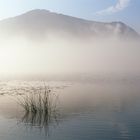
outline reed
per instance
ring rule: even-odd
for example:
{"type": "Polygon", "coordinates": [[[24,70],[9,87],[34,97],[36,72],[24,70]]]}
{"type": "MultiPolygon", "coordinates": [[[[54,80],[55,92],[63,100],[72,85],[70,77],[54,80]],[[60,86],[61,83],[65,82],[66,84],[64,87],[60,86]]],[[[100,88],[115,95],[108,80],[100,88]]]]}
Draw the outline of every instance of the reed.
{"type": "Polygon", "coordinates": [[[34,91],[34,92],[27,95],[22,95],[20,99],[18,101],[19,103],[26,113],[39,114],[52,115],[50,114],[56,110],[56,95],[53,93],[52,92],[50,88],[46,86],[43,87],[45,88],[38,90],[34,91]]]}

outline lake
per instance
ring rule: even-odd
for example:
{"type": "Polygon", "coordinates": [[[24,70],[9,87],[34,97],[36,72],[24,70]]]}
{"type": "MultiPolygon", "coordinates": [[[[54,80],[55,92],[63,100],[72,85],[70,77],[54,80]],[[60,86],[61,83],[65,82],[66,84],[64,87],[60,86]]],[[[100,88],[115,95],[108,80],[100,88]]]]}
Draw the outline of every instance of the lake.
{"type": "Polygon", "coordinates": [[[20,80],[14,81],[13,80],[9,81],[4,80],[0,82],[0,140],[46,140],[44,139],[52,140],[118,140],[139,140],[140,138],[140,79],[135,77],[136,78],[104,79],[98,79],[78,81],[70,80],[64,81],[39,81],[35,80],[21,81],[20,80]],[[52,92],[56,94],[58,98],[57,101],[57,114],[50,118],[45,119],[39,116],[28,116],[17,102],[23,94],[30,93],[43,87],[44,83],[52,89],[52,92]]]}

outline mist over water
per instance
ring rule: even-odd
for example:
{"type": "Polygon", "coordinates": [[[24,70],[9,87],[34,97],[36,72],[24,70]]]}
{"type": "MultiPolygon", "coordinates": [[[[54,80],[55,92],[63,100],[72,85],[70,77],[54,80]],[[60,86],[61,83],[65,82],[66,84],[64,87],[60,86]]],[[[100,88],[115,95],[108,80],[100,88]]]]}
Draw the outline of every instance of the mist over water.
{"type": "MultiPolygon", "coordinates": [[[[0,140],[46,140],[99,140],[140,140],[140,102],[140,62],[140,35],[130,26],[120,21],[106,22],[91,21],[48,11],[47,10],[35,9],[18,16],[6,19],[0,21],[0,126],[0,140]]],[[[114,8],[124,5],[120,2],[114,8]]]]}
{"type": "Polygon", "coordinates": [[[54,36],[49,36],[44,40],[38,40],[34,41],[30,39],[17,37],[9,39],[0,39],[0,76],[11,76],[34,75],[55,75],[84,74],[82,73],[88,74],[92,74],[96,75],[101,74],[114,74],[139,75],[140,67],[140,62],[139,64],[140,56],[139,57],[140,49],[140,44],[138,41],[130,40],[121,40],[112,38],[108,39],[89,39],[75,38],[71,36],[61,37],[52,35],[54,36]]]}

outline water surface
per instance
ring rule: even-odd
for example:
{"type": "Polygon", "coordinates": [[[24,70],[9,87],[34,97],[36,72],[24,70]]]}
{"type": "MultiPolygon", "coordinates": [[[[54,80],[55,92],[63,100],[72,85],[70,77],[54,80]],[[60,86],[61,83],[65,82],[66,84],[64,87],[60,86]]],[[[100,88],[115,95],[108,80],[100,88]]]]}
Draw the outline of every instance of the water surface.
{"type": "Polygon", "coordinates": [[[27,116],[20,106],[17,104],[16,100],[23,94],[33,92],[33,91],[42,87],[44,82],[40,81],[1,81],[0,84],[0,134],[0,139],[5,140],[42,140],[46,139],[51,140],[111,140],[140,140],[140,101],[140,81],[138,80],[121,79],[121,80],[112,81],[106,80],[77,82],[71,81],[59,81],[45,82],[45,84],[49,85],[55,93],[59,95],[57,103],[58,114],[54,117],[48,120],[42,121],[42,117],[36,116],[36,120],[33,116],[27,116]],[[44,122],[40,126],[40,121],[44,122]]]}

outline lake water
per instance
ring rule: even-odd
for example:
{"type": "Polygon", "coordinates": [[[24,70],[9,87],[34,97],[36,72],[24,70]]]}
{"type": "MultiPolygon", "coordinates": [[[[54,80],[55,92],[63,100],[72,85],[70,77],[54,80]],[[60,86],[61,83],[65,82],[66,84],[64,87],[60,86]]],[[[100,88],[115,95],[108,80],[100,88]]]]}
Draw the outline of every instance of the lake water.
{"type": "Polygon", "coordinates": [[[140,79],[121,79],[119,80],[98,80],[78,82],[79,81],[45,81],[46,85],[50,86],[53,92],[58,95],[58,99],[57,104],[58,115],[46,121],[42,121],[42,118],[37,117],[35,120],[34,116],[30,117],[26,116],[22,108],[17,104],[17,100],[19,99],[22,94],[30,92],[44,86],[44,82],[38,81],[1,81],[0,84],[0,140],[62,140],[128,140],[140,140],[140,79]]]}

